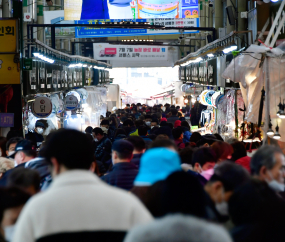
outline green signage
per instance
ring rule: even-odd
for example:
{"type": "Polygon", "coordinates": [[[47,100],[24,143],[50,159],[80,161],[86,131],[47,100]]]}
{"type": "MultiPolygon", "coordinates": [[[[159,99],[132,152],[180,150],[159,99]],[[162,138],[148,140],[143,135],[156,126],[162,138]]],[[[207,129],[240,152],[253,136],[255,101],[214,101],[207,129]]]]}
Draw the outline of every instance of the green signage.
{"type": "Polygon", "coordinates": [[[23,66],[23,70],[28,71],[32,70],[32,59],[30,58],[26,59],[24,59],[23,66]]]}

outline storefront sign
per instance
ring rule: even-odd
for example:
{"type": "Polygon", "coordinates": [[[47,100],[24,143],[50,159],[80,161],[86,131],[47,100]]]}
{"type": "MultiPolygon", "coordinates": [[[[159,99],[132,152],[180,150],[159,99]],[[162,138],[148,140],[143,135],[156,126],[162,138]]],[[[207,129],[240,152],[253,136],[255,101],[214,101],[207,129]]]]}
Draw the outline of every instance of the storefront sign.
{"type": "MultiPolygon", "coordinates": [[[[20,84],[20,63],[14,63],[14,59],[15,55],[13,54],[4,54],[2,56],[0,52],[0,84],[20,84]]],[[[0,38],[1,40],[1,35],[0,38]]],[[[1,45],[0,47],[1,49],[1,45]]]]}
{"type": "Polygon", "coordinates": [[[217,85],[217,59],[216,58],[208,60],[207,66],[208,76],[208,84],[211,85],[217,85]]]}
{"type": "Polygon", "coordinates": [[[107,43],[103,43],[97,44],[97,43],[93,45],[94,51],[94,59],[99,60],[113,60],[130,61],[134,61],[157,60],[166,60],[168,56],[168,48],[166,47],[156,46],[124,45],[111,45],[107,43]]]}
{"type": "MultiPolygon", "coordinates": [[[[111,28],[97,28],[79,27],[75,27],[75,38],[85,38],[104,37],[127,36],[135,36],[152,35],[173,34],[178,34],[180,30],[169,30],[141,29],[111,28]]],[[[130,20],[125,19],[125,21],[132,22],[148,22],[152,25],[160,25],[168,27],[181,27],[179,28],[188,27],[199,27],[199,18],[174,19],[164,19],[158,18],[160,19],[134,19],[136,20],[128,19],[130,20]]],[[[75,23],[82,24],[98,24],[102,22],[115,22],[119,19],[110,20],[83,20],[75,21],[75,23]]],[[[192,30],[185,30],[184,32],[185,34],[190,33],[197,33],[200,31],[192,30]]]]}
{"type": "Polygon", "coordinates": [[[191,64],[191,81],[195,82],[199,82],[199,63],[195,63],[191,64]]]}
{"type": "Polygon", "coordinates": [[[65,106],[66,110],[73,110],[77,108],[78,106],[78,99],[73,95],[68,95],[67,97],[66,95],[65,102],[65,106]]]}
{"type": "Polygon", "coordinates": [[[14,127],[14,113],[0,113],[0,127],[14,127]]]}
{"type": "Polygon", "coordinates": [[[39,118],[46,118],[51,114],[52,110],[52,103],[50,99],[46,97],[37,97],[33,103],[32,106],[32,111],[33,115],[39,118]]]}
{"type": "Polygon", "coordinates": [[[17,35],[17,21],[16,19],[12,19],[2,20],[1,18],[0,23],[0,53],[15,52],[13,53],[17,52],[17,40],[18,42],[17,35]]]}
{"type": "Polygon", "coordinates": [[[207,84],[207,62],[200,62],[199,65],[199,81],[204,84],[207,84]]]}

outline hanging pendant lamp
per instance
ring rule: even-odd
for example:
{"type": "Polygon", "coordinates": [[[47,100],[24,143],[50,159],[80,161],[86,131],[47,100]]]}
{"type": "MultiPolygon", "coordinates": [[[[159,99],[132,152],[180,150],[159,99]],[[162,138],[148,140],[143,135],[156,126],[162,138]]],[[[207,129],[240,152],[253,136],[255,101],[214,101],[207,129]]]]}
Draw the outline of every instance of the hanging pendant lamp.
{"type": "Polygon", "coordinates": [[[275,129],[276,131],[273,137],[274,139],[279,140],[281,137],[280,133],[279,135],[279,131],[278,122],[277,125],[275,129]]]}

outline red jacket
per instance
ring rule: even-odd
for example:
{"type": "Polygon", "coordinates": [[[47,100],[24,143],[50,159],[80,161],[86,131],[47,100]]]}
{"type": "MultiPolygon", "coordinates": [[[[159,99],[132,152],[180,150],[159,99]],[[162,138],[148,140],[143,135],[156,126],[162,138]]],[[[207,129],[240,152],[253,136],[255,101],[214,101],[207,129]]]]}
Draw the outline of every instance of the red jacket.
{"type": "Polygon", "coordinates": [[[243,157],[235,161],[235,163],[240,165],[242,166],[250,172],[251,172],[250,167],[250,163],[251,157],[247,156],[243,157]]]}

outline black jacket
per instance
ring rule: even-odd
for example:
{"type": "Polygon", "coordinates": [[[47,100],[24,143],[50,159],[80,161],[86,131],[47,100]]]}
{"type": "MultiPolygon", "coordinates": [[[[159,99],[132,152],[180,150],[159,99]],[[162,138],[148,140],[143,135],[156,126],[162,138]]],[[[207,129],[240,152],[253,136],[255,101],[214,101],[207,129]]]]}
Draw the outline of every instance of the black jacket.
{"type": "Polygon", "coordinates": [[[103,138],[99,141],[95,151],[95,156],[97,161],[101,161],[104,162],[110,159],[111,157],[111,150],[112,144],[110,140],[110,139],[105,136],[104,138],[103,138]]]}
{"type": "Polygon", "coordinates": [[[127,190],[131,190],[133,186],[134,179],[135,179],[138,173],[138,169],[137,166],[130,162],[121,162],[123,163],[118,163],[114,165],[111,171],[107,174],[101,177],[101,179],[108,183],[110,185],[127,190]]]}
{"type": "Polygon", "coordinates": [[[175,121],[179,120],[179,117],[177,116],[172,116],[168,118],[167,121],[168,123],[172,123],[174,127],[175,121]]]}
{"type": "Polygon", "coordinates": [[[133,156],[133,160],[132,158],[131,163],[135,164],[137,167],[138,169],[140,165],[140,160],[143,154],[134,154],[133,156]]]}

